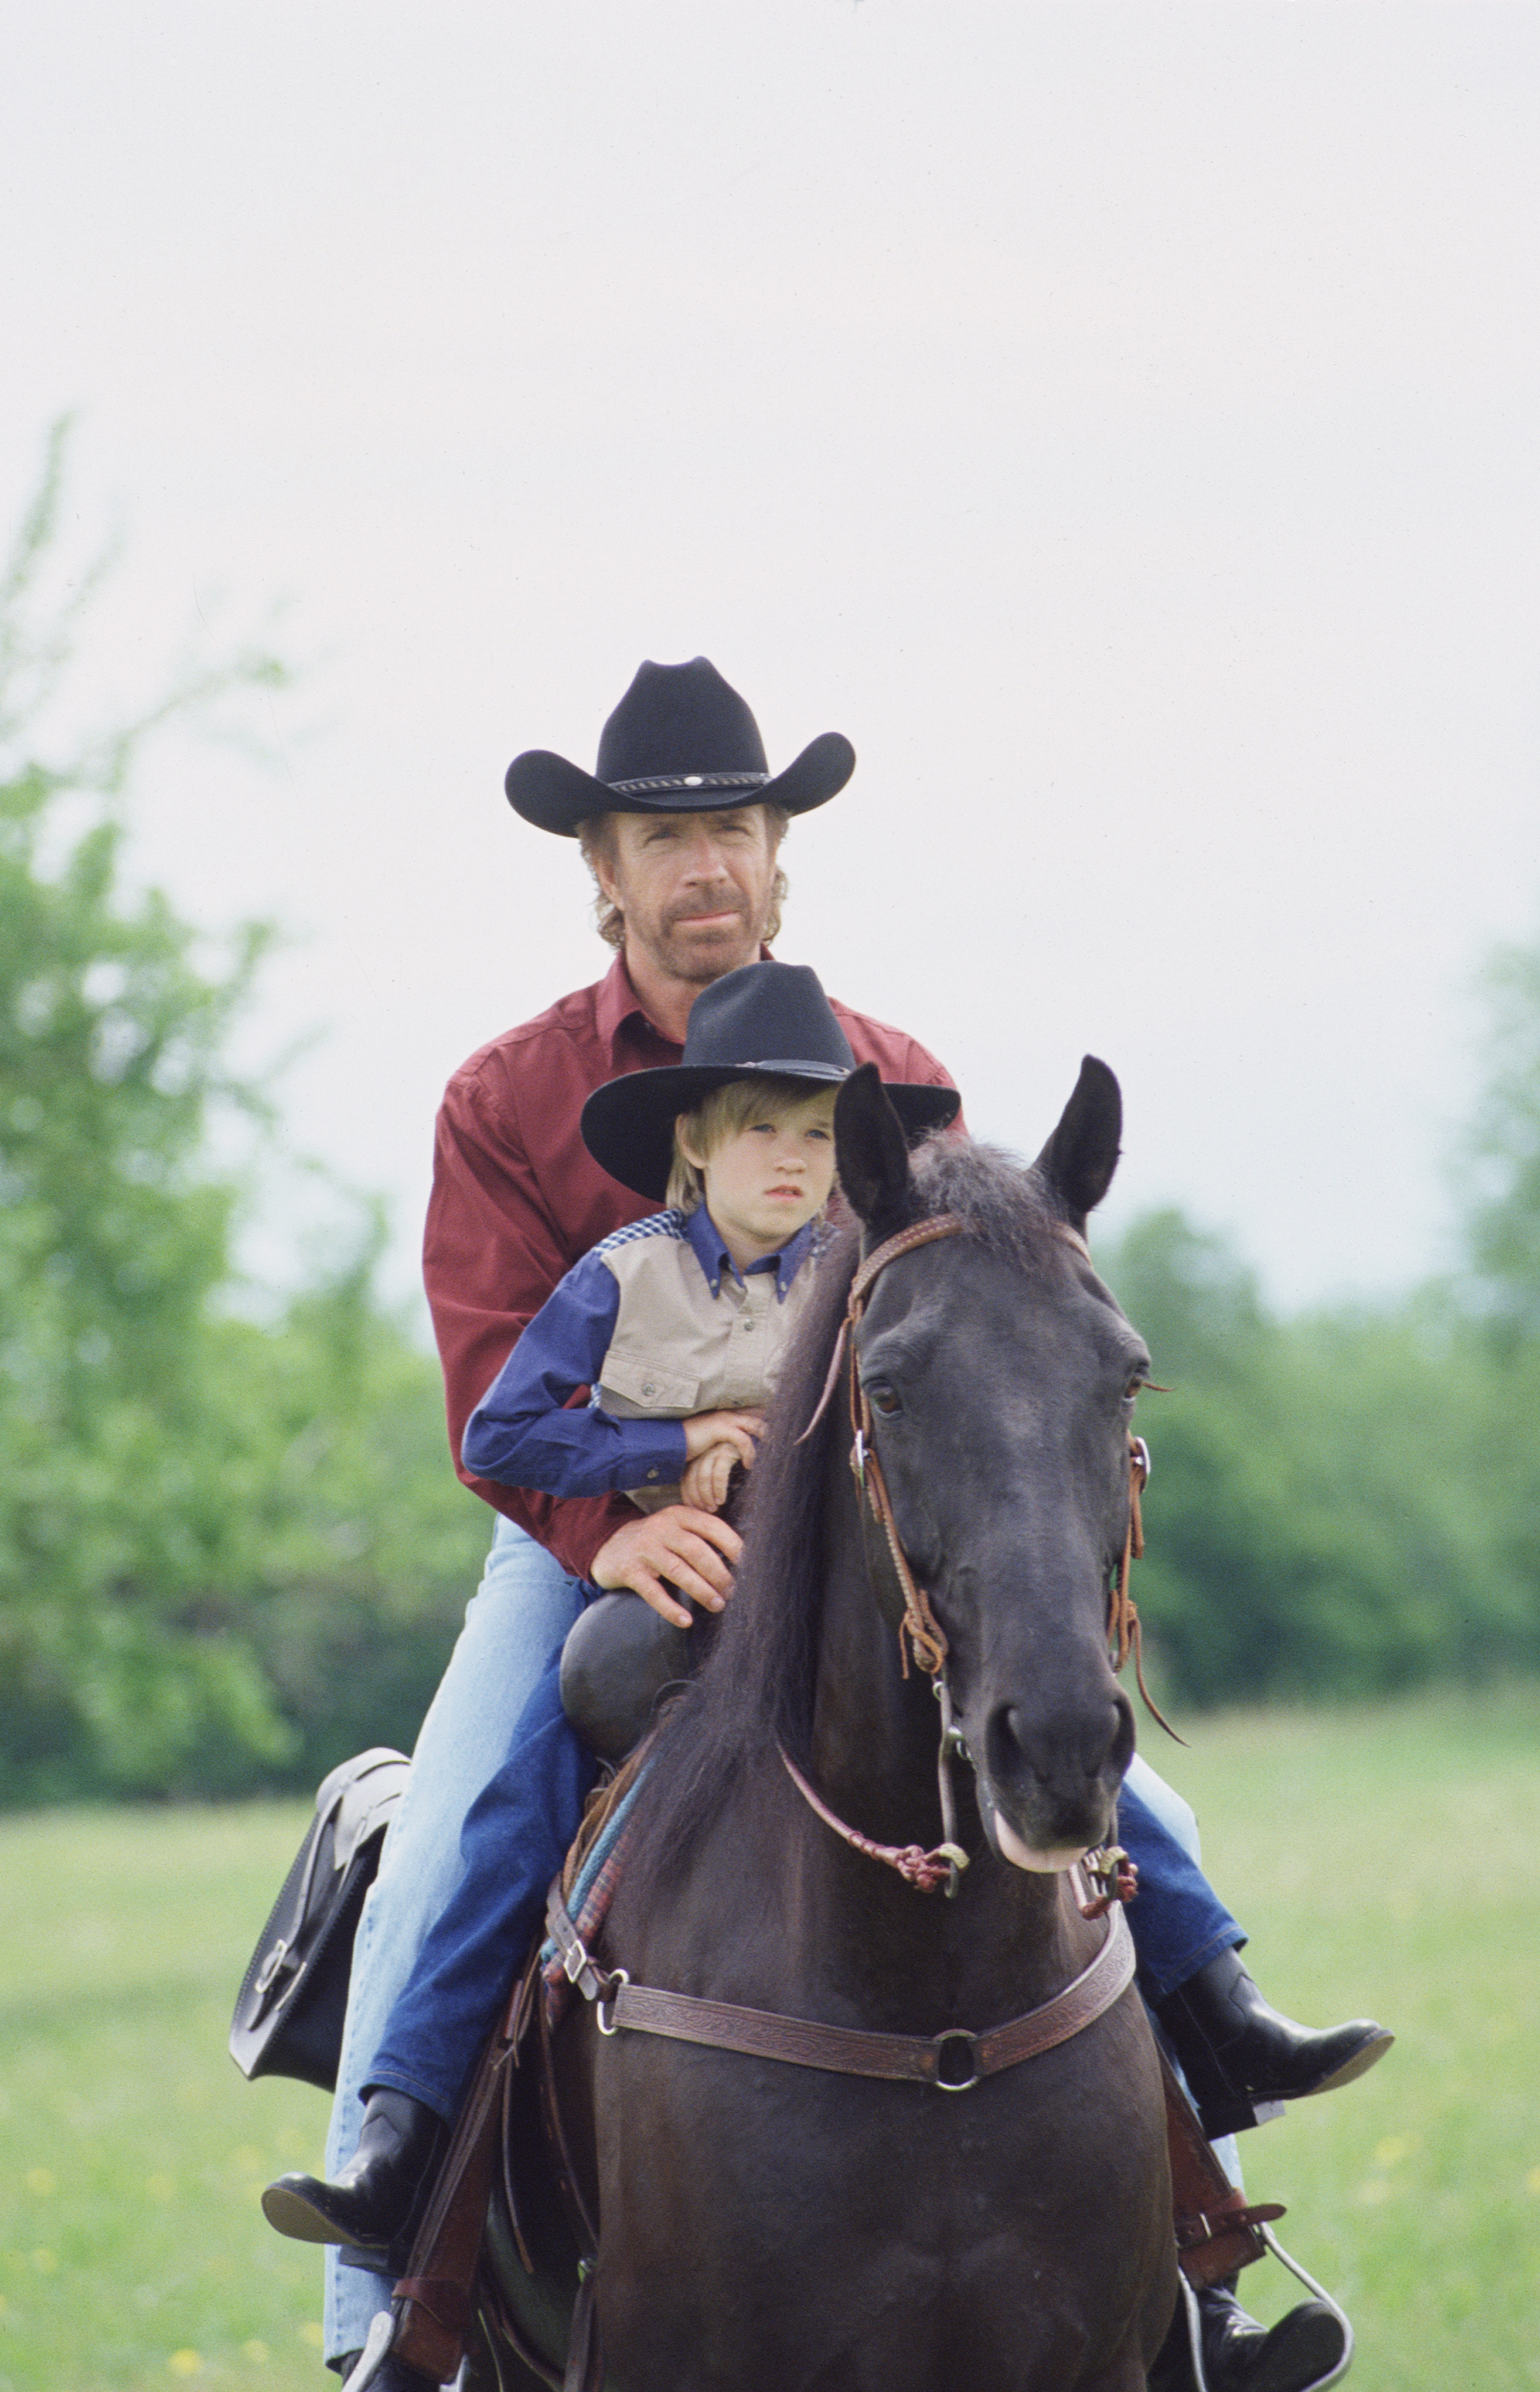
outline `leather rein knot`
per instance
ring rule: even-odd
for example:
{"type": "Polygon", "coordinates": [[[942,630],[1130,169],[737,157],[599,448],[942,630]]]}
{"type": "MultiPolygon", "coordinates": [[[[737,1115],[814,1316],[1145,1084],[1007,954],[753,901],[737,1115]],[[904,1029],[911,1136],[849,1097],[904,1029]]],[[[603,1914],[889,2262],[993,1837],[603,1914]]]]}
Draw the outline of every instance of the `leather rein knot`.
{"type": "Polygon", "coordinates": [[[893,1867],[903,1879],[918,1891],[927,1892],[943,1884],[959,1869],[967,1866],[968,1857],[956,1843],[945,1842],[928,1852],[915,1843],[901,1847],[881,1844],[845,1824],[822,1800],[783,1748],[780,1755],[791,1780],[818,1816],[853,1850],[893,1867]]]}

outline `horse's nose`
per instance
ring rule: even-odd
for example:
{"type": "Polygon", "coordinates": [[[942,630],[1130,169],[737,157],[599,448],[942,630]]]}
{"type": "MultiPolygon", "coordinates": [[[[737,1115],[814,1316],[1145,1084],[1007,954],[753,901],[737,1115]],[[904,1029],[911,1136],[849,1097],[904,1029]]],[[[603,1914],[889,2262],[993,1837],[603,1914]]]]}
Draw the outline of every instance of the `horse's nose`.
{"type": "Polygon", "coordinates": [[[1001,1703],[990,1716],[986,1732],[987,1767],[994,1785],[1072,1802],[1097,1788],[1111,1795],[1121,1779],[1135,1748],[1132,1708],[1119,1687],[1106,1696],[1087,1702],[1071,1712],[1047,1705],[1038,1713],[1018,1703],[1001,1703]]]}

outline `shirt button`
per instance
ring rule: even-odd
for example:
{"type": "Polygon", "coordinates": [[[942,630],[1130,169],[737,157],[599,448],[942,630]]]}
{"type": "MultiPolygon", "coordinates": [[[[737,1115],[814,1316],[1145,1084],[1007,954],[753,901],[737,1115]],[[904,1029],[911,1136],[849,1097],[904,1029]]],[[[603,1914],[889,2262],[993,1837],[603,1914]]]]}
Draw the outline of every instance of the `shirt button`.
{"type": "Polygon", "coordinates": [[[648,1382],[643,1384],[641,1391],[644,1398],[650,1398],[655,1394],[655,1383],[648,1382]]]}
{"type": "Polygon", "coordinates": [[[654,1467],[650,1467],[646,1475],[649,1481],[656,1481],[659,1475],[658,1469],[654,1467]]]}

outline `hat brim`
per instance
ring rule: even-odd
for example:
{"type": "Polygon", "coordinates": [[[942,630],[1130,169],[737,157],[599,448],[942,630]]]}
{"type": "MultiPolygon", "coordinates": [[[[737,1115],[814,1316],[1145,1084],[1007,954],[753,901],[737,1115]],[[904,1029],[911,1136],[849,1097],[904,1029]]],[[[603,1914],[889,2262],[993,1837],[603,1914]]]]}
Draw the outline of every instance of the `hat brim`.
{"type": "MultiPolygon", "coordinates": [[[[628,1190],[660,1204],[665,1201],[673,1160],[674,1124],[679,1114],[691,1112],[713,1090],[734,1081],[759,1079],[805,1082],[809,1095],[842,1084],[850,1074],[835,1065],[787,1063],[761,1065],[668,1066],[627,1074],[594,1090],[584,1105],[580,1124],[584,1143],[602,1167],[628,1190]]],[[[885,1084],[884,1088],[912,1143],[926,1134],[949,1126],[960,1112],[961,1098],[957,1090],[921,1084],[885,1084]]]]}
{"type": "Polygon", "coordinates": [[[561,836],[576,837],[583,822],[614,811],[645,814],[721,811],[745,804],[770,803],[792,814],[806,812],[826,802],[848,783],[855,767],[855,749],[843,734],[829,733],[815,738],[779,775],[744,787],[738,777],[701,774],[698,786],[669,786],[653,790],[613,787],[551,751],[529,750],[513,759],[505,776],[505,792],[512,810],[536,826],[561,836]]]}

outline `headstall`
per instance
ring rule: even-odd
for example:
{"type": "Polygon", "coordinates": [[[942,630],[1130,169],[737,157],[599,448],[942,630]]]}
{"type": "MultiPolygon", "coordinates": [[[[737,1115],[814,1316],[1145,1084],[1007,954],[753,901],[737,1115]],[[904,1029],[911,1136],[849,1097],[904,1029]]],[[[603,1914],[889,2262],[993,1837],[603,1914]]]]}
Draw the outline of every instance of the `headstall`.
{"type": "MultiPolygon", "coordinates": [[[[917,1890],[926,1892],[944,1882],[949,1898],[955,1896],[968,1856],[957,1841],[951,1762],[966,1747],[953,1722],[946,1669],[948,1639],[904,1552],[874,1440],[872,1409],[860,1372],[855,1341],[873,1285],[891,1262],[926,1244],[965,1232],[961,1216],[943,1212],[898,1232],[863,1257],[856,1272],[818,1406],[797,1442],[809,1438],[826,1411],[847,1360],[852,1441],[849,1462],[861,1494],[863,1542],[875,1594],[884,1561],[891,1570],[902,1606],[899,1630],[900,1663],[907,1678],[912,1650],[916,1666],[932,1679],[942,1715],[937,1769],[944,1840],[933,1851],[877,1844],[840,1820],[824,1803],[784,1752],[781,1755],[791,1779],[818,1814],[852,1847],[892,1866],[917,1890]]],[[[1151,1470],[1147,1445],[1131,1435],[1128,1522],[1123,1549],[1109,1589],[1106,1632],[1113,1669],[1119,1673],[1132,1653],[1139,1692],[1151,1714],[1174,1736],[1145,1684],[1142,1664],[1142,1631],[1131,1587],[1131,1564],[1145,1553],[1140,1497],[1151,1470]]],[[[1130,1900],[1136,1881],[1126,1854],[1115,1846],[1089,1858],[1087,1867],[1103,1891],[1085,1907],[1089,1916],[1101,1915],[1111,1903],[1130,1900]]],[[[1068,1224],[1055,1224],[1055,1233],[1089,1263],[1088,1244],[1068,1224]]]]}

